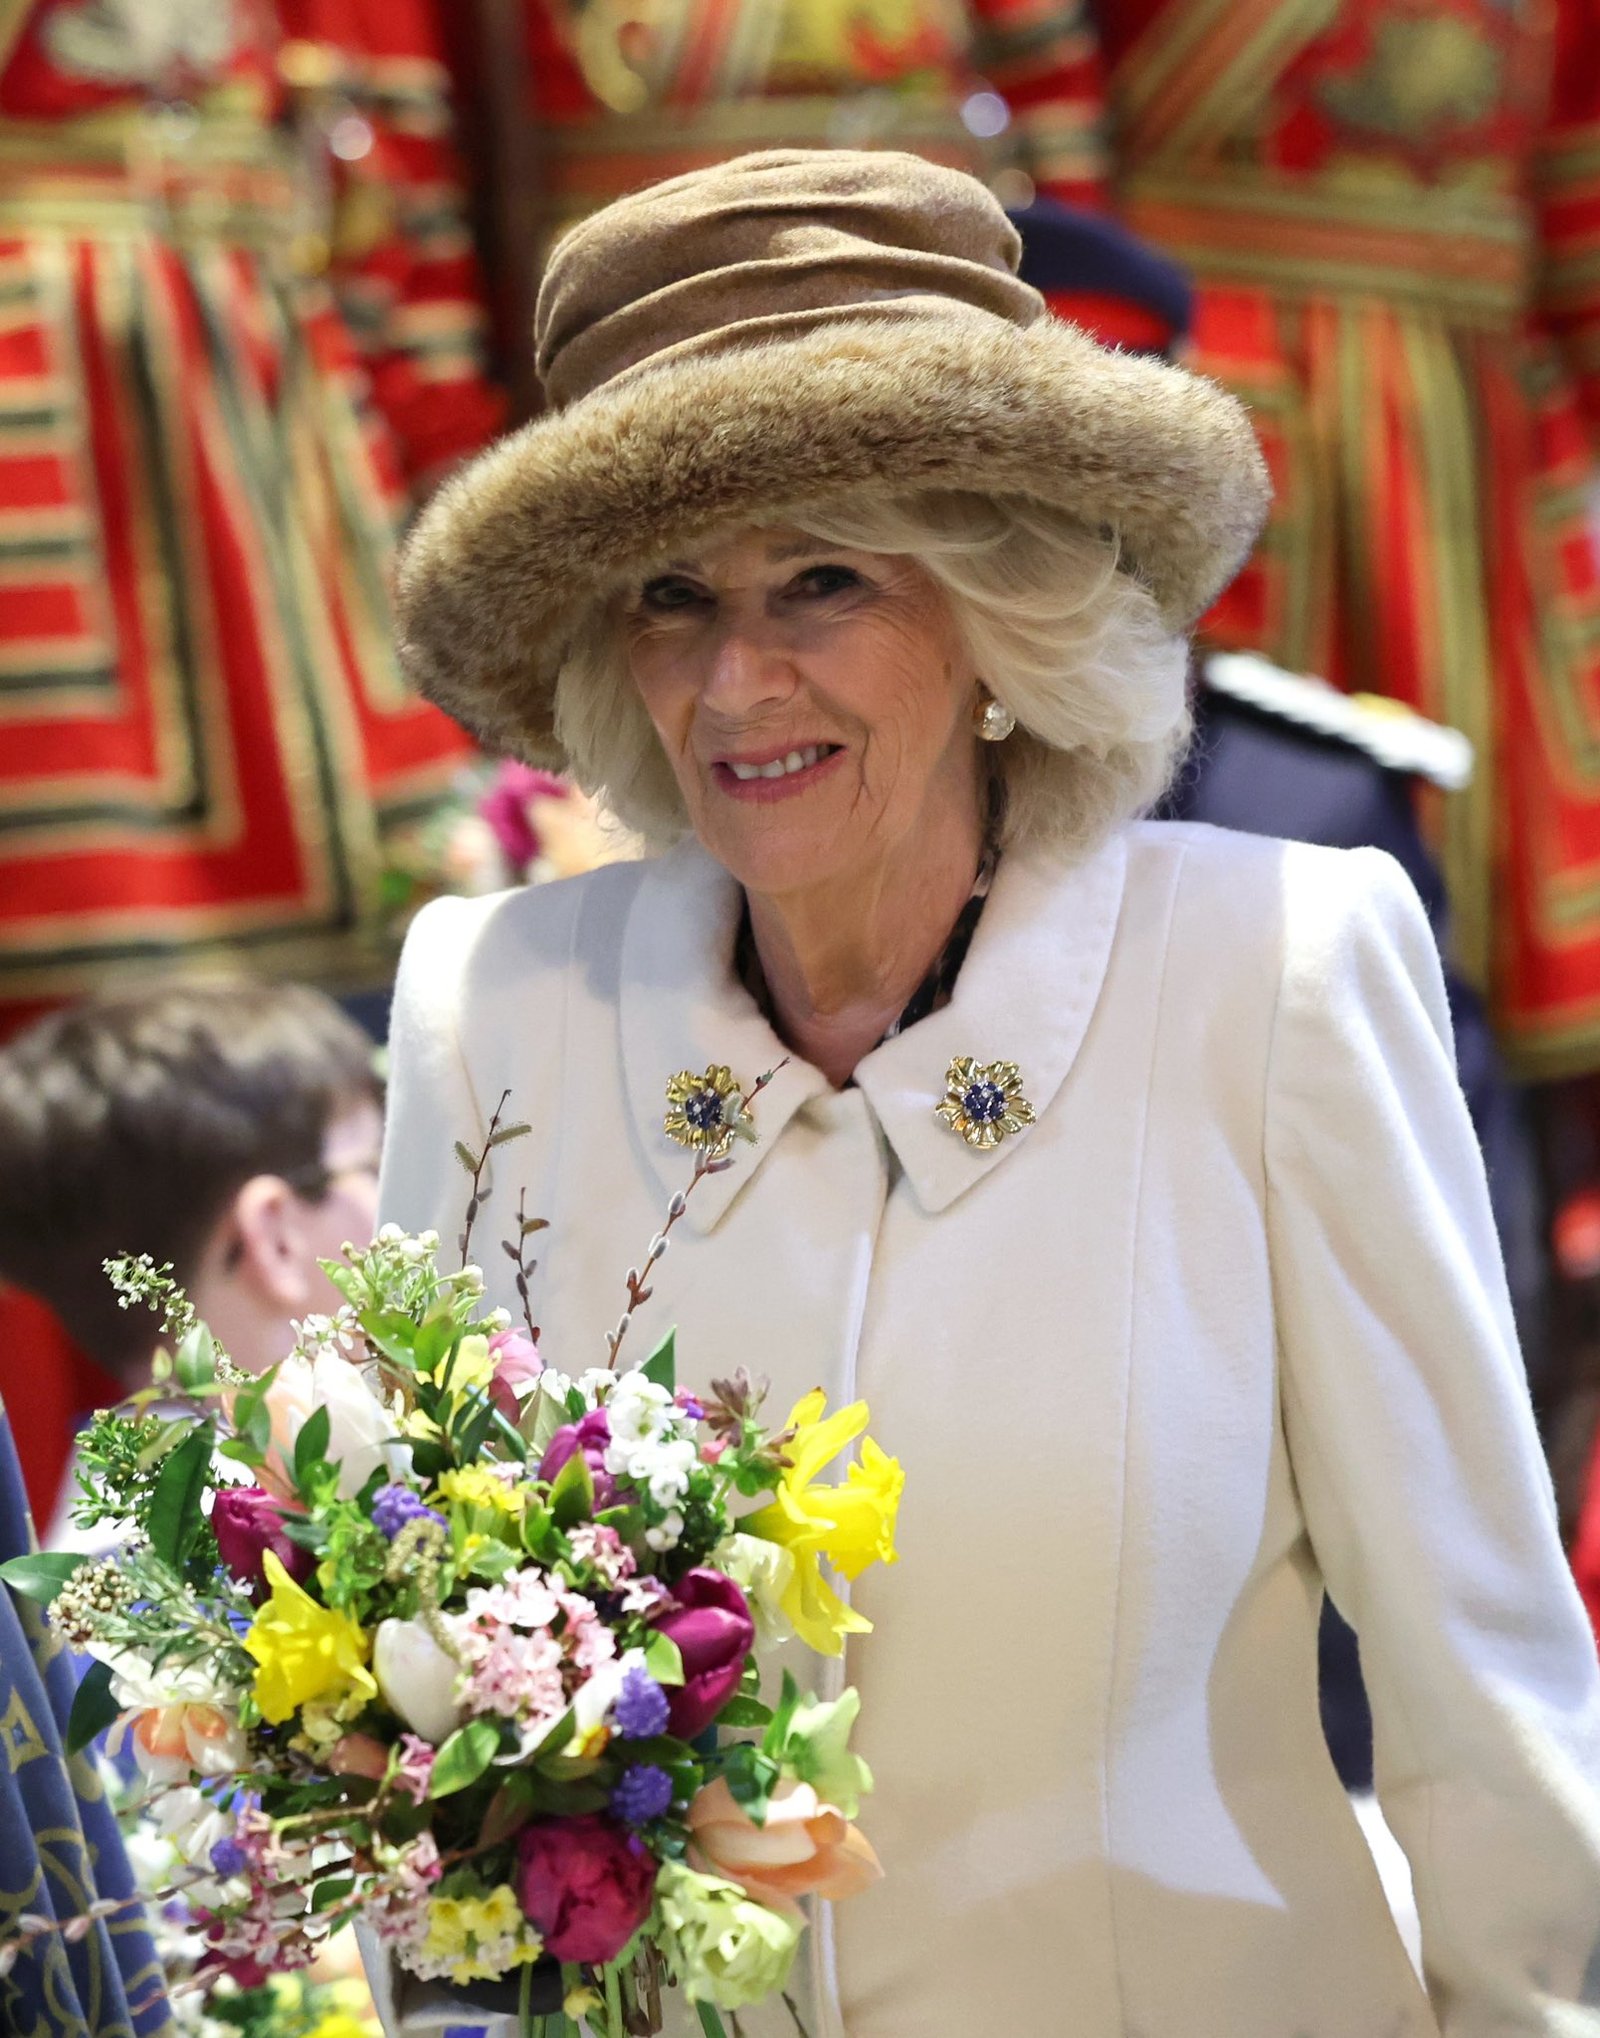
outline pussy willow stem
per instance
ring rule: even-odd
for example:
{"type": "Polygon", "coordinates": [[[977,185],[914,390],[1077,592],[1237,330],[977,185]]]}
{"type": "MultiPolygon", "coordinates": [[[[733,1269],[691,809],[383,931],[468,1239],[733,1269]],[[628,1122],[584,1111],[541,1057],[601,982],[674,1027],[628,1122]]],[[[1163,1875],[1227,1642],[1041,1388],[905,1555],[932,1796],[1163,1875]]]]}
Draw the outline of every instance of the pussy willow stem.
{"type": "MultiPolygon", "coordinates": [[[[628,1304],[614,1332],[607,1333],[608,1369],[616,1371],[618,1352],[636,1311],[650,1295],[648,1283],[651,1268],[664,1255],[670,1233],[686,1210],[688,1199],[707,1176],[724,1171],[732,1163],[726,1158],[716,1158],[703,1149],[698,1152],[692,1177],[685,1189],[673,1195],[662,1227],[650,1242],[640,1271],[630,1270],[627,1284],[629,1296],[628,1304]]],[[[772,1069],[766,1072],[739,1099],[740,1110],[745,1111],[788,1063],[786,1057],[772,1069]]]]}

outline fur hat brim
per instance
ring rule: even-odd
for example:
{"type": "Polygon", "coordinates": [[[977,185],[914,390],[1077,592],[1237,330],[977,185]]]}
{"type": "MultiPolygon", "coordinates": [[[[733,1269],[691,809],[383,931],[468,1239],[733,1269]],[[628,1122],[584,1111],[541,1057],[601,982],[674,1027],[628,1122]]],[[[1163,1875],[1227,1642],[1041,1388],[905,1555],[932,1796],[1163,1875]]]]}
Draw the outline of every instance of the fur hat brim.
{"type": "Polygon", "coordinates": [[[404,550],[397,584],[404,660],[414,683],[491,747],[541,763],[560,763],[551,725],[555,681],[576,621],[631,576],[721,528],[789,522],[797,511],[844,497],[932,488],[1035,498],[1118,540],[1122,565],[1149,587],[1174,633],[1188,629],[1244,562],[1270,497],[1264,464],[1243,407],[1214,384],[1147,358],[1105,350],[1075,328],[1049,318],[1024,328],[974,313],[939,319],[826,322],[801,335],[718,353],[663,356],[502,440],[445,485],[422,515],[404,550]]]}

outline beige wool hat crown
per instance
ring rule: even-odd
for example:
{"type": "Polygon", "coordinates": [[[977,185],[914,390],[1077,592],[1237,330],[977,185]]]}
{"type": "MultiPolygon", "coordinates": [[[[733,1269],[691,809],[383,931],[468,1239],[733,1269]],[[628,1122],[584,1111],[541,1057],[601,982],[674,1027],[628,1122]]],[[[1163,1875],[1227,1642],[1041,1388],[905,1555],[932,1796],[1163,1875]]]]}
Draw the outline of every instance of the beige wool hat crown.
{"type": "Polygon", "coordinates": [[[539,762],[560,762],[552,730],[553,688],[575,623],[627,579],[719,528],[780,522],[842,496],[932,489],[1035,498],[1118,540],[1122,565],[1148,585],[1173,631],[1187,629],[1242,564],[1264,517],[1269,485],[1245,411],[1217,386],[1148,358],[1110,351],[1046,312],[1041,297],[1015,275],[1021,244],[1002,208],[978,180],[900,152],[775,149],[688,174],[621,199],[579,225],[556,246],[540,291],[535,323],[536,360],[552,409],[484,453],[438,491],[404,547],[398,589],[404,661],[416,685],[490,745],[539,762]]]}

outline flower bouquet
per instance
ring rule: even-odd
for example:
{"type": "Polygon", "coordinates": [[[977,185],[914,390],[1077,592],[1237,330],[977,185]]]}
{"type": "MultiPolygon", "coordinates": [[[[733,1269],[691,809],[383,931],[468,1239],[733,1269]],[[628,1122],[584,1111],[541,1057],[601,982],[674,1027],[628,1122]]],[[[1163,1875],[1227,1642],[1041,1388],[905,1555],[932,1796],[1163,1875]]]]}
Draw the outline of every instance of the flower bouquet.
{"type": "MultiPolygon", "coordinates": [[[[80,1524],[126,1524],[110,1558],[34,1556],[0,1567],[7,1583],[46,1602],[62,1638],[91,1657],[71,1728],[77,1746],[116,1724],[131,1748],[219,1966],[254,1974],[304,1968],[336,1928],[358,1916],[405,1973],[448,1985],[491,1985],[530,2030],[584,2020],[599,2038],[660,2030],[664,1993],[681,1988],[712,2038],[744,2008],[785,1991],[805,1919],[798,1899],[854,1895],[880,1872],[853,1820],[871,1778],[847,1744],[859,1701],[804,1693],[789,1674],[763,1698],[755,1647],[791,1632],[824,1655],[867,1626],[828,1581],[891,1560],[901,1472],[867,1437],[863,1403],[828,1415],[819,1391],[772,1428],[748,1376],[685,1389],[669,1334],[637,1369],[620,1366],[621,1346],[693,1187],[729,1162],[724,1145],[703,1150],[629,1286],[605,1365],[570,1378],[544,1362],[530,1305],[530,1241],[545,1227],[519,1210],[509,1255],[524,1321],[485,1308],[484,1279],[469,1257],[492,1149],[524,1132],[496,1114],[481,1151],[456,1150],[472,1181],[457,1269],[441,1268],[439,1238],[389,1228],[327,1267],[344,1300],[336,1316],[306,1320],[290,1357],[260,1379],[235,1370],[169,1276],[146,1261],[111,1264],[124,1301],[161,1311],[169,1353],[150,1392],[97,1417],[84,1442],[80,1524]],[[834,1484],[817,1476],[859,1437],[859,1454],[834,1484]]],[[[747,1137],[757,1085],[725,1115],[747,1137]]]]}

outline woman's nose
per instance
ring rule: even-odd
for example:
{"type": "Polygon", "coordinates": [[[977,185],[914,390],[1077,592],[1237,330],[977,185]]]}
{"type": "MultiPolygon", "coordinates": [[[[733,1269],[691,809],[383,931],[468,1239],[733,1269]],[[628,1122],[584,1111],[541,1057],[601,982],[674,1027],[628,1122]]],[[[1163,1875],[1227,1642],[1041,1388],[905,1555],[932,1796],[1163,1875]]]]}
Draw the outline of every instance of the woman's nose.
{"type": "Polygon", "coordinates": [[[742,626],[728,627],[717,643],[703,690],[703,704],[726,717],[746,716],[766,705],[786,698],[795,683],[793,669],[783,650],[762,632],[742,626]]]}

